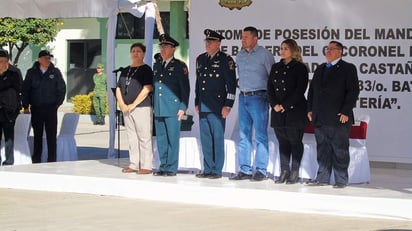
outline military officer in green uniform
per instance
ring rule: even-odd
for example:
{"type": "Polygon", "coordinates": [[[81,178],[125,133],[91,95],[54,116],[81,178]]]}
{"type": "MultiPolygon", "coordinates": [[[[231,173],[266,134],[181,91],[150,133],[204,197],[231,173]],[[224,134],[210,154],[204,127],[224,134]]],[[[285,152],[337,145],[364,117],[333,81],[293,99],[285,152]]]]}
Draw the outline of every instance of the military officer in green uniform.
{"type": "Polygon", "coordinates": [[[231,57],[220,50],[221,40],[225,38],[213,30],[207,29],[204,31],[205,37],[205,46],[206,52],[198,56],[196,62],[196,84],[195,109],[199,114],[200,134],[203,156],[203,172],[196,175],[196,177],[214,179],[221,178],[225,155],[224,146],[225,119],[229,114],[234,103],[236,88],[236,80],[235,63],[231,57]]]}
{"type": "Polygon", "coordinates": [[[94,92],[93,99],[93,104],[97,119],[95,123],[93,124],[98,125],[104,125],[105,123],[106,106],[107,90],[107,77],[105,73],[104,72],[104,68],[103,64],[98,64],[96,68],[96,72],[93,76],[93,81],[95,85],[93,92],[94,92]]]}
{"type": "Polygon", "coordinates": [[[156,60],[153,67],[154,77],[154,93],[153,97],[155,121],[155,127],[160,164],[159,171],[152,173],[156,176],[176,176],[178,165],[180,129],[181,120],[187,109],[190,90],[188,75],[188,69],[185,63],[179,60],[174,58],[174,52],[179,43],[167,34],[162,34],[159,39],[160,43],[160,52],[161,58],[156,60]]]}

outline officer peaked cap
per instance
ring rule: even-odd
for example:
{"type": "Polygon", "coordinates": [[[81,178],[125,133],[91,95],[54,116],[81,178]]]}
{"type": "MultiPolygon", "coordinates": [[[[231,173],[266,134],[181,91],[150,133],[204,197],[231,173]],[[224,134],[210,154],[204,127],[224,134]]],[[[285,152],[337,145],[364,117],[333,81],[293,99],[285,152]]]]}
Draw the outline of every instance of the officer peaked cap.
{"type": "Polygon", "coordinates": [[[220,41],[225,38],[224,37],[215,31],[210,29],[206,29],[205,28],[204,33],[206,37],[205,40],[216,40],[220,41]]]}
{"type": "Polygon", "coordinates": [[[175,47],[179,46],[179,43],[167,34],[163,34],[159,36],[159,39],[160,45],[164,44],[173,45],[171,46],[175,47]]]}

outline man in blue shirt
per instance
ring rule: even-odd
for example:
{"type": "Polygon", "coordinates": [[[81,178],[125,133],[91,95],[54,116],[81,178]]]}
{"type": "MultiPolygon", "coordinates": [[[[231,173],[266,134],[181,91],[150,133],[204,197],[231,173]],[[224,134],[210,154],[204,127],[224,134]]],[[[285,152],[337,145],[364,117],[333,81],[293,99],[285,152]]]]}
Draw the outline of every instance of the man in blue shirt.
{"type": "Polygon", "coordinates": [[[268,124],[269,107],[267,97],[267,83],[271,68],[275,61],[273,55],[266,49],[258,44],[258,30],[254,27],[245,27],[242,33],[242,48],[236,58],[238,72],[240,93],[239,96],[239,122],[240,140],[238,146],[238,161],[240,168],[239,174],[229,179],[234,180],[239,180],[250,179],[254,181],[260,181],[266,179],[268,160],[269,160],[267,128],[268,124]],[[252,132],[254,126],[256,143],[254,165],[251,164],[251,155],[253,151],[252,132]],[[253,175],[252,165],[256,167],[253,175]]]}

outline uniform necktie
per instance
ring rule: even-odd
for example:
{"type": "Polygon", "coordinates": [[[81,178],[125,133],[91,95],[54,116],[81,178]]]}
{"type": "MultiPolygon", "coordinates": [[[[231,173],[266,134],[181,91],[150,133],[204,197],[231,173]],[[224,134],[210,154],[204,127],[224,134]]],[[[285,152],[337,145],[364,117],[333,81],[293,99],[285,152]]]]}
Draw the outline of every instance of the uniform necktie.
{"type": "Polygon", "coordinates": [[[166,66],[166,61],[163,61],[162,66],[162,70],[164,70],[166,66]]]}
{"type": "Polygon", "coordinates": [[[332,67],[332,64],[331,63],[327,63],[326,66],[328,68],[332,67]]]}

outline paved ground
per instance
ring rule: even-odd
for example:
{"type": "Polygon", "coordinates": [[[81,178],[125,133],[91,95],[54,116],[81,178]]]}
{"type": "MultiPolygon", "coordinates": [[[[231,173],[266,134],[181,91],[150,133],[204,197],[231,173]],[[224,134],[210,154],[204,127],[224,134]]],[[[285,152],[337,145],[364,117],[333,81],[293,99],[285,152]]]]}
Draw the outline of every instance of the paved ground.
{"type": "Polygon", "coordinates": [[[354,218],[306,214],[299,214],[258,210],[236,209],[219,207],[191,205],[137,200],[115,197],[65,193],[58,193],[4,189],[0,189],[0,231],[11,231],[40,230],[44,231],[53,230],[165,230],[169,231],[186,230],[223,230],[227,231],[234,230],[303,230],[307,231],[336,230],[412,230],[412,222],[404,221],[354,218]]]}
{"type": "MultiPolygon", "coordinates": [[[[303,230],[307,231],[330,230],[378,230],[382,231],[397,230],[412,230],[412,221],[387,220],[305,214],[299,214],[261,210],[238,209],[218,207],[148,201],[107,196],[102,196],[68,193],[59,193],[8,189],[0,188],[0,231],[51,230],[165,230],[169,231],[180,230],[223,230],[227,231],[234,230],[303,230]]],[[[79,155],[81,159],[92,159],[105,158],[108,144],[108,126],[94,126],[86,119],[82,119],[79,124],[76,139],[79,147],[79,155]]],[[[127,149],[127,142],[122,134],[121,149],[127,149]]],[[[121,151],[122,157],[126,156],[127,152],[121,151]]]]}

